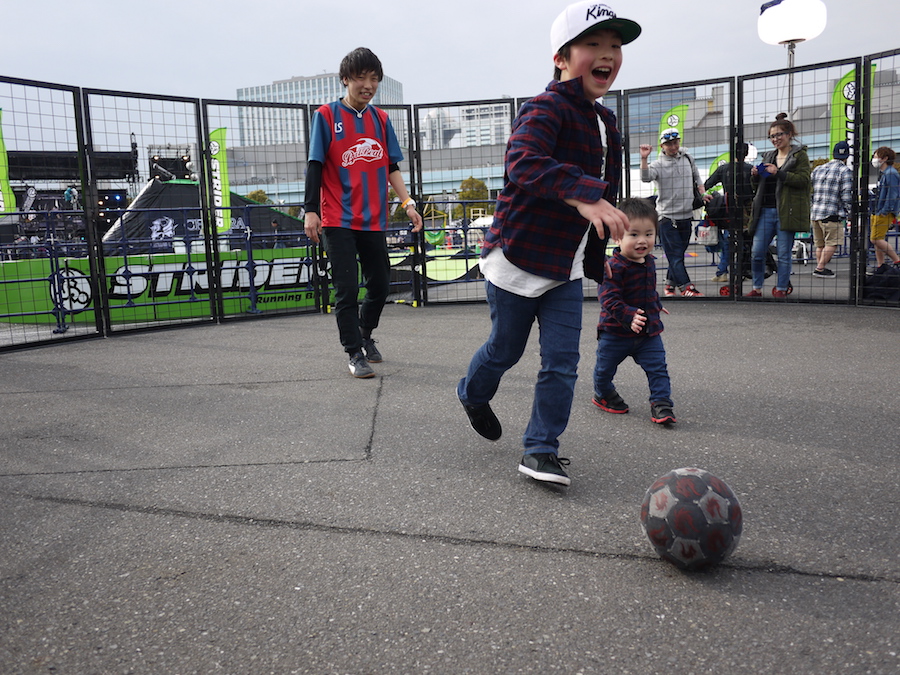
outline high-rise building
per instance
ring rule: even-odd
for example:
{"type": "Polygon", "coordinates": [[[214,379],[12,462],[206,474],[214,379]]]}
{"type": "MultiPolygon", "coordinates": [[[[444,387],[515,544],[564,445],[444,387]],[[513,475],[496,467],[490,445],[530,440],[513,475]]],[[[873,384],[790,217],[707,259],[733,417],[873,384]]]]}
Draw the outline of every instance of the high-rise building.
{"type": "MultiPolygon", "coordinates": [[[[237,101],[262,101],[286,103],[315,104],[329,103],[342,97],[345,89],[337,73],[331,73],[312,76],[297,76],[286,80],[276,81],[270,84],[237,89],[237,101]]],[[[375,105],[403,104],[403,87],[401,83],[385,75],[372,102],[375,105]]]]}
{"type": "MultiPolygon", "coordinates": [[[[271,84],[240,88],[237,91],[237,100],[318,105],[338,100],[344,95],[345,89],[337,72],[313,76],[296,77],[286,80],[276,81],[271,84]]],[[[302,142],[304,131],[298,122],[299,116],[283,109],[247,107],[242,109],[240,116],[240,145],[258,145],[302,142]]],[[[372,102],[377,105],[403,104],[403,87],[401,83],[385,75],[372,102]]]]}

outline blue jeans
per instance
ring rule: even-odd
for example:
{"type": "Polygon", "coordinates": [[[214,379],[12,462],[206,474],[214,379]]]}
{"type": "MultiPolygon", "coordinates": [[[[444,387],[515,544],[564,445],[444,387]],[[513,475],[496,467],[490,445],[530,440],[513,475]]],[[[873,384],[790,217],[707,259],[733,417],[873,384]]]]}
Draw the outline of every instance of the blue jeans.
{"type": "Polygon", "coordinates": [[[686,270],[684,258],[691,235],[692,225],[692,219],[674,220],[663,216],[658,223],[659,237],[668,262],[668,267],[666,278],[666,285],[683,287],[691,283],[690,278],[686,270]]]}
{"type": "Polygon", "coordinates": [[[384,232],[357,231],[344,228],[329,227],[323,229],[323,241],[331,266],[332,282],[335,289],[335,312],[341,343],[347,353],[352,354],[361,349],[362,340],[361,331],[367,336],[377,327],[389,292],[390,265],[384,232]],[[359,292],[359,267],[361,267],[366,293],[361,305],[358,300],[359,292]]]}
{"type": "Polygon", "coordinates": [[[725,274],[728,272],[730,257],[729,236],[727,230],[720,228],[718,233],[719,239],[719,259],[716,272],[717,276],[725,274]]]}
{"type": "Polygon", "coordinates": [[[582,280],[575,280],[564,283],[536,298],[523,297],[496,287],[489,281],[485,282],[493,329],[486,342],[476,351],[470,363],[467,374],[458,384],[457,393],[463,404],[479,405],[489,402],[495,395],[502,377],[523,355],[533,323],[537,318],[540,334],[541,365],[535,386],[531,416],[523,437],[525,454],[550,452],[557,453],[560,436],[567,426],[574,394],[580,350],[583,296],[582,280]]]}
{"type": "Polygon", "coordinates": [[[594,394],[598,397],[605,397],[615,391],[613,380],[620,364],[629,356],[643,369],[647,377],[650,390],[649,401],[672,405],[670,380],[667,368],[666,357],[661,335],[649,336],[636,334],[632,337],[619,336],[606,332],[601,332],[599,336],[594,373],[594,394]]]}
{"type": "Polygon", "coordinates": [[[777,278],[776,289],[786,292],[790,286],[790,278],[792,266],[792,253],[794,238],[794,233],[780,230],[780,222],[776,208],[762,208],[753,237],[751,258],[753,282],[753,287],[760,290],[764,285],[767,249],[777,234],[777,278]]]}

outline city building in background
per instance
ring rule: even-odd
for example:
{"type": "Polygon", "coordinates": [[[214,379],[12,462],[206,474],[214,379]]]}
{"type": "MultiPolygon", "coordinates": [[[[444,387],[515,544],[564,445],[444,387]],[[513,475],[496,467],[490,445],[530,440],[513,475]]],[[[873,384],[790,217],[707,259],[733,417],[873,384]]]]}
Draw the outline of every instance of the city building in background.
{"type": "MultiPolygon", "coordinates": [[[[312,76],[298,76],[268,84],[241,88],[237,89],[237,100],[295,104],[320,105],[340,99],[346,91],[337,72],[312,76]]],[[[240,122],[239,143],[248,146],[289,143],[299,143],[305,140],[305,131],[300,124],[298,116],[286,115],[284,109],[247,107],[243,109],[240,122]]],[[[385,75],[372,102],[376,106],[403,104],[403,84],[385,75]]]]}

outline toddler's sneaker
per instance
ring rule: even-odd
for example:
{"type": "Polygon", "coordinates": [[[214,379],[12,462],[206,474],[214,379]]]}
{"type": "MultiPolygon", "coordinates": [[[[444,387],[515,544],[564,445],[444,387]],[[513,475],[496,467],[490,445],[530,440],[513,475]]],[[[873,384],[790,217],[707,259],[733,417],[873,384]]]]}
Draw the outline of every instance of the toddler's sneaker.
{"type": "Polygon", "coordinates": [[[676,423],[676,419],[671,405],[663,402],[653,402],[651,405],[651,418],[654,423],[665,425],[676,423]]]}
{"type": "Polygon", "coordinates": [[[602,410],[610,413],[619,414],[629,413],[629,407],[615,389],[614,391],[602,398],[595,393],[592,399],[593,404],[602,410]]]}

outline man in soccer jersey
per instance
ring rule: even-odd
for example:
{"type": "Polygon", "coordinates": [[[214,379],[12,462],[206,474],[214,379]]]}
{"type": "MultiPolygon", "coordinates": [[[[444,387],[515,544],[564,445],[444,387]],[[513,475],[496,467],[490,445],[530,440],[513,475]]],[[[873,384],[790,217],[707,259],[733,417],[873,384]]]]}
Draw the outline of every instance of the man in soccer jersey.
{"type": "Polygon", "coordinates": [[[335,309],[341,344],[349,356],[349,370],[355,378],[369,378],[375,375],[369,363],[378,363],[383,360],[372,338],[372,331],[377,327],[388,294],[390,269],[385,232],[388,225],[389,208],[388,189],[392,187],[411,221],[414,233],[422,229],[423,221],[407,191],[398,165],[403,156],[392,125],[386,113],[370,104],[383,77],[382,65],[377,56],[367,48],[357,48],[342,59],[338,75],[347,92],[341,100],[320,106],[312,118],[309,160],[306,185],[305,233],[316,244],[322,239],[330,262],[335,293],[335,309]],[[358,256],[366,292],[363,302],[358,304],[358,256]]]}

